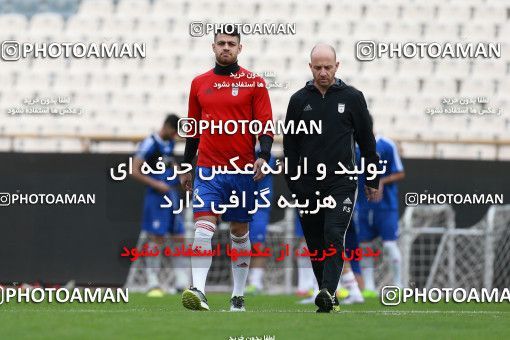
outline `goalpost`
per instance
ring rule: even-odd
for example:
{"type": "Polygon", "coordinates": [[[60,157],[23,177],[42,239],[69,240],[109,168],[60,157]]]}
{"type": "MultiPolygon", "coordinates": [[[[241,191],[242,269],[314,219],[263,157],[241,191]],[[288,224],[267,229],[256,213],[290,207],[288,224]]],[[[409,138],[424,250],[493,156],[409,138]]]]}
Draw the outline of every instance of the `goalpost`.
{"type": "MultiPolygon", "coordinates": [[[[280,249],[281,244],[288,244],[292,255],[277,263],[275,256],[268,257],[264,280],[265,293],[272,294],[292,293],[295,286],[294,282],[295,270],[295,259],[292,251],[297,245],[296,239],[294,235],[294,226],[296,215],[294,209],[286,209],[284,218],[276,223],[272,223],[267,226],[267,231],[265,247],[272,249],[280,249]]],[[[212,240],[213,248],[218,242],[223,250],[221,256],[215,256],[208,274],[206,287],[208,291],[226,292],[231,290],[232,281],[231,276],[231,259],[224,254],[225,245],[230,243],[229,227],[227,223],[220,223],[212,240]]],[[[125,286],[134,292],[143,292],[147,291],[146,266],[145,258],[141,257],[131,264],[125,286]]],[[[173,270],[172,258],[163,256],[161,260],[161,269],[159,273],[161,289],[168,293],[175,293],[174,287],[175,277],[173,270]]],[[[194,226],[191,209],[185,209],[185,215],[186,245],[193,242],[194,226]]],[[[140,250],[147,241],[147,234],[141,231],[136,247],[140,250]]],[[[168,240],[166,244],[172,246],[168,240]]]]}
{"type": "MultiPolygon", "coordinates": [[[[429,205],[426,206],[407,207],[400,221],[400,235],[398,243],[402,254],[402,280],[405,286],[424,288],[438,287],[457,288],[510,287],[510,205],[498,206],[491,206],[482,220],[469,228],[456,228],[454,211],[450,205],[429,205]]],[[[296,215],[293,209],[287,209],[283,220],[269,225],[266,240],[266,246],[277,250],[282,243],[289,244],[291,256],[277,263],[274,256],[268,259],[264,278],[265,294],[293,293],[296,285],[296,259],[292,254],[297,244],[294,234],[294,224],[296,215]]],[[[207,281],[207,291],[231,291],[231,264],[230,259],[224,254],[214,257],[207,281]]],[[[132,263],[125,286],[134,292],[146,291],[145,259],[141,258],[132,263]]],[[[172,259],[168,257],[163,257],[160,275],[161,288],[169,293],[173,293],[174,278],[172,259]]],[[[375,275],[378,288],[391,284],[390,272],[381,255],[375,262],[375,275]]],[[[219,243],[223,246],[230,242],[228,224],[221,223],[213,239],[213,245],[219,243]]],[[[193,231],[192,211],[188,208],[185,212],[186,242],[192,241],[193,231]]],[[[142,231],[136,247],[141,248],[146,240],[146,235],[142,231]]],[[[379,239],[374,245],[376,249],[382,249],[382,244],[379,239]]]]}
{"type": "Polygon", "coordinates": [[[403,257],[403,282],[421,288],[443,287],[452,288],[480,288],[508,287],[510,283],[510,270],[508,265],[510,261],[510,205],[496,206],[491,206],[484,217],[476,224],[468,228],[455,228],[455,213],[449,204],[439,206],[426,206],[408,207],[402,219],[400,243],[403,257]]]}

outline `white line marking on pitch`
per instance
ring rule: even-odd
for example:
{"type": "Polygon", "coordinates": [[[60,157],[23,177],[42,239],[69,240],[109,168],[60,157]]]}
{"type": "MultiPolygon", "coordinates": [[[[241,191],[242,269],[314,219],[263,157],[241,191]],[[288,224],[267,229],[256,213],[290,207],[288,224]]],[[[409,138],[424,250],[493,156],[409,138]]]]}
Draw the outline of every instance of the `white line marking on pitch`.
{"type": "MultiPolygon", "coordinates": [[[[402,315],[421,314],[474,314],[472,315],[480,314],[495,315],[510,314],[510,311],[442,311],[438,310],[420,311],[414,310],[392,311],[370,310],[364,311],[342,311],[338,313],[330,313],[333,314],[369,314],[394,315],[398,316],[402,315]]],[[[0,310],[0,312],[15,312],[19,313],[30,312],[58,312],[99,313],[127,313],[144,311],[149,312],[153,311],[156,312],[179,313],[193,313],[193,311],[181,310],[179,311],[173,310],[142,308],[135,308],[133,309],[105,310],[97,309],[68,309],[62,310],[56,309],[28,309],[24,310],[14,309],[6,309],[0,310]]],[[[249,310],[244,313],[311,313],[315,314],[315,311],[311,310],[309,311],[305,310],[301,311],[291,310],[249,310]]],[[[228,310],[215,310],[207,312],[194,312],[197,313],[232,313],[228,310]]]]}

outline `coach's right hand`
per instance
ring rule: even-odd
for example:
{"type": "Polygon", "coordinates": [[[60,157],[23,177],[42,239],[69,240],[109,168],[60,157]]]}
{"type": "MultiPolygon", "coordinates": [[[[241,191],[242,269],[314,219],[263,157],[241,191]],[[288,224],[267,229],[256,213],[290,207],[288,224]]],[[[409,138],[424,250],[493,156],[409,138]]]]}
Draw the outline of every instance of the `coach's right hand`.
{"type": "Polygon", "coordinates": [[[180,181],[182,186],[184,190],[189,191],[193,190],[192,189],[192,174],[189,172],[181,175],[180,176],[180,181]]]}
{"type": "Polygon", "coordinates": [[[366,185],[365,186],[365,194],[369,202],[376,202],[378,195],[378,189],[370,187],[366,185]]]}

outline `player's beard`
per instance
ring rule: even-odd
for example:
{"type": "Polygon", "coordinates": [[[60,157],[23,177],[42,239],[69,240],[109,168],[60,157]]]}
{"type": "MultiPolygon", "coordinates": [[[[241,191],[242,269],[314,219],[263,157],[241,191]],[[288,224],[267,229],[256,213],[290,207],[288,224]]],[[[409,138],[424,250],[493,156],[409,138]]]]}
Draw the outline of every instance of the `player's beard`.
{"type": "Polygon", "coordinates": [[[223,53],[216,57],[216,60],[219,64],[224,65],[230,65],[236,62],[237,60],[238,59],[231,54],[230,53],[226,54],[223,53]]]}

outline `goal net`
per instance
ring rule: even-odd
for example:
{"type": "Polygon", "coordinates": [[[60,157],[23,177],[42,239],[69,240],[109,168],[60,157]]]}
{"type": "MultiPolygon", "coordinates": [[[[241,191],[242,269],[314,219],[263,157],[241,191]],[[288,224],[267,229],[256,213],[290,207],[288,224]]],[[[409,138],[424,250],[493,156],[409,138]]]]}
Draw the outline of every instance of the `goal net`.
{"type": "Polygon", "coordinates": [[[491,206],[481,221],[468,228],[455,228],[455,215],[453,209],[447,205],[440,206],[426,206],[408,207],[402,219],[400,243],[403,257],[403,269],[404,283],[421,288],[443,287],[454,288],[477,288],[508,287],[510,280],[510,272],[508,267],[510,244],[510,205],[502,206],[491,206]]]}
{"type": "MultiPolygon", "coordinates": [[[[400,235],[398,243],[402,254],[402,280],[405,286],[418,287],[478,288],[510,287],[510,209],[510,205],[500,206],[491,206],[482,220],[470,228],[455,228],[455,212],[450,205],[429,205],[427,206],[407,207],[400,221],[400,235]]],[[[278,250],[282,244],[288,244],[292,255],[277,263],[275,256],[268,258],[264,281],[265,293],[272,294],[294,292],[296,286],[297,268],[294,250],[298,245],[294,233],[295,212],[288,208],[284,218],[276,223],[269,224],[265,246],[278,250]]],[[[222,252],[221,256],[214,256],[207,280],[207,291],[231,291],[231,259],[222,252]]],[[[125,286],[134,291],[144,291],[148,288],[145,269],[145,258],[140,258],[131,265],[125,286]]],[[[162,263],[159,275],[162,289],[168,292],[174,292],[175,275],[173,271],[174,265],[172,257],[162,257],[162,263]]],[[[382,254],[375,262],[375,276],[379,288],[391,284],[391,274],[382,254]]],[[[230,243],[229,229],[227,223],[221,223],[213,239],[213,245],[220,243],[223,246],[230,243]]],[[[193,234],[192,212],[189,210],[185,212],[186,242],[192,242],[193,234]]],[[[136,246],[140,249],[146,241],[146,235],[142,232],[136,246]]],[[[379,239],[374,245],[375,249],[382,249],[382,244],[379,239]]]]}
{"type": "MultiPolygon", "coordinates": [[[[264,280],[265,293],[271,294],[286,293],[292,293],[295,286],[296,260],[293,255],[295,247],[297,247],[297,241],[294,235],[294,228],[296,215],[293,209],[286,209],[284,218],[276,223],[272,223],[267,226],[267,232],[265,246],[271,249],[280,249],[282,245],[289,245],[291,256],[285,258],[280,262],[275,255],[267,258],[264,280]]],[[[232,286],[231,269],[231,259],[224,253],[225,245],[230,244],[230,235],[228,223],[220,223],[212,241],[213,248],[219,243],[222,249],[221,256],[214,256],[210,270],[208,274],[206,287],[207,291],[230,291],[232,286]]],[[[134,292],[143,292],[148,289],[147,282],[146,259],[142,257],[131,264],[125,286],[134,292]]],[[[175,279],[174,271],[175,263],[172,257],[162,256],[159,276],[160,288],[169,293],[174,293],[175,279]]],[[[185,213],[186,245],[193,242],[194,227],[191,209],[187,209],[185,213]]],[[[141,249],[147,241],[147,235],[142,230],[137,243],[137,248],[141,249]]],[[[165,245],[173,247],[170,239],[165,245]]]]}

